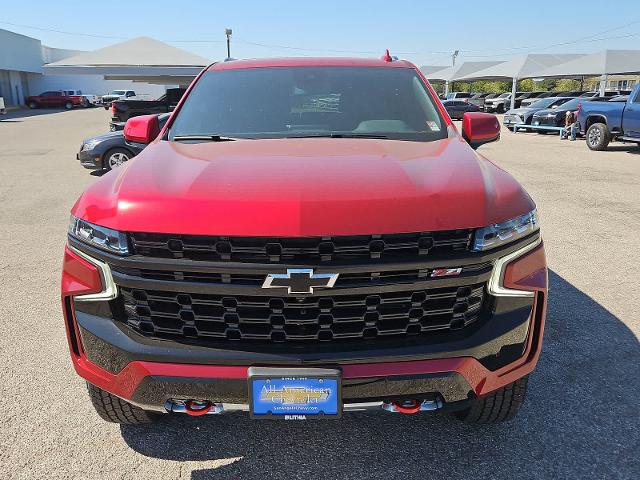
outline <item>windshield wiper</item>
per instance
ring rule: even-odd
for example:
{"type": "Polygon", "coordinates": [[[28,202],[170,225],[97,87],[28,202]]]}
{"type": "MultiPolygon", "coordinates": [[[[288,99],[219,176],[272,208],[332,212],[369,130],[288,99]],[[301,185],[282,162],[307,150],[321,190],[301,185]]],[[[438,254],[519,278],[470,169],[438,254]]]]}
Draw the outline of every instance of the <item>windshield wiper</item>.
{"type": "Polygon", "coordinates": [[[380,134],[356,133],[332,133],[330,138],[361,138],[382,139],[386,139],[390,138],[386,135],[380,134]]]}
{"type": "Polygon", "coordinates": [[[173,137],[172,141],[210,141],[215,142],[234,141],[238,139],[236,138],[218,135],[178,135],[173,137]]]}
{"type": "Polygon", "coordinates": [[[320,134],[298,135],[289,135],[285,138],[357,138],[380,139],[386,139],[390,138],[386,135],[380,134],[356,133],[330,133],[326,134],[320,134]]]}

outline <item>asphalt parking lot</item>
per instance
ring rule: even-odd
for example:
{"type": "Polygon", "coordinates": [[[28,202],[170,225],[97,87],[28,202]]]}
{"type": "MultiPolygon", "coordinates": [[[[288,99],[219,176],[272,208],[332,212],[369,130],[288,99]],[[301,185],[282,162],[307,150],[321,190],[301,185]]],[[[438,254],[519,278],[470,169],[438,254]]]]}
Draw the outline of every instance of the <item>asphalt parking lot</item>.
{"type": "Polygon", "coordinates": [[[69,359],[59,300],[59,274],[70,209],[81,190],[98,177],[81,167],[74,157],[84,137],[106,132],[109,114],[102,109],[28,112],[0,116],[0,240],[4,248],[0,260],[0,311],[2,326],[0,341],[0,478],[139,478],[143,479],[276,478],[388,479],[425,478],[452,479],[475,478],[508,479],[548,478],[633,479],[640,478],[640,301],[637,289],[640,284],[640,147],[616,144],[607,152],[589,152],[583,141],[569,142],[550,135],[503,132],[502,141],[481,147],[481,153],[518,177],[538,204],[550,270],[550,302],[542,358],[531,380],[528,399],[519,416],[510,423],[485,427],[468,426],[444,415],[352,414],[337,422],[312,423],[252,422],[242,415],[194,419],[183,416],[169,417],[155,426],[135,427],[103,423],[91,408],[83,382],[74,373],[69,359]]]}

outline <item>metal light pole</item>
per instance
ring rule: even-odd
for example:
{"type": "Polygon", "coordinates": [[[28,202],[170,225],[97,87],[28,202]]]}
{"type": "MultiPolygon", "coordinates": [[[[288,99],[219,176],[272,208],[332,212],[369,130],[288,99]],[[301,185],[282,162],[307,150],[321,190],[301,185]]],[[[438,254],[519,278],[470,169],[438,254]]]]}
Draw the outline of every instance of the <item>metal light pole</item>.
{"type": "Polygon", "coordinates": [[[228,28],[225,29],[225,33],[227,40],[227,57],[228,59],[231,58],[230,51],[230,38],[232,34],[232,29],[228,28]]]}
{"type": "MultiPolygon", "coordinates": [[[[457,50],[456,49],[452,55],[452,66],[455,67],[455,64],[456,58],[460,52],[457,50]]],[[[448,95],[449,91],[449,81],[445,81],[445,97],[448,95]]]]}

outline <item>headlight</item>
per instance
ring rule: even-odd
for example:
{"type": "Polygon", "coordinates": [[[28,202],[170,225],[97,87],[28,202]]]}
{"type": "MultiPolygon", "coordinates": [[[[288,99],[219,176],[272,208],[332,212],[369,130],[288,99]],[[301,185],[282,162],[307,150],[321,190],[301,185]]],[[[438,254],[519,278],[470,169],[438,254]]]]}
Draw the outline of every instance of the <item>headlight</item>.
{"type": "Polygon", "coordinates": [[[82,144],[82,146],[81,150],[83,151],[87,150],[91,150],[97,146],[100,142],[99,140],[90,140],[82,144]]]}
{"type": "Polygon", "coordinates": [[[72,216],[69,228],[69,234],[75,238],[87,244],[107,251],[113,253],[124,255],[128,254],[128,247],[127,238],[124,233],[108,228],[93,224],[72,216]]]}
{"type": "Polygon", "coordinates": [[[539,230],[537,211],[535,210],[528,213],[501,223],[477,229],[475,233],[473,251],[483,251],[498,247],[524,237],[538,230],[539,230]]]}

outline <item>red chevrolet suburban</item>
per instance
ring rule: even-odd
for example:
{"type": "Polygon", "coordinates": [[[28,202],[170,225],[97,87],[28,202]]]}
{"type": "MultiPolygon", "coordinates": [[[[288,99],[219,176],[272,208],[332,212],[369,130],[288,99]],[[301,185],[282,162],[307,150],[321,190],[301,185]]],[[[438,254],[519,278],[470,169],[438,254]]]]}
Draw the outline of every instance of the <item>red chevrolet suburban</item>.
{"type": "Polygon", "coordinates": [[[76,372],[87,381],[91,401],[101,418],[117,423],[153,422],[162,413],[182,413],[195,416],[241,410],[256,419],[336,419],[346,412],[369,409],[408,414],[432,410],[447,411],[468,422],[483,423],[512,419],[524,401],[528,376],[538,363],[547,303],[547,267],[534,202],[513,177],[474,151],[479,145],[499,139],[500,126],[493,114],[465,113],[460,134],[420,71],[413,64],[386,56],[381,59],[313,58],[230,61],[207,66],[194,81],[161,131],[155,115],[130,118],[124,130],[128,141],[149,144],[140,155],[94,182],[73,206],[62,272],[62,301],[71,356],[76,372]]]}

